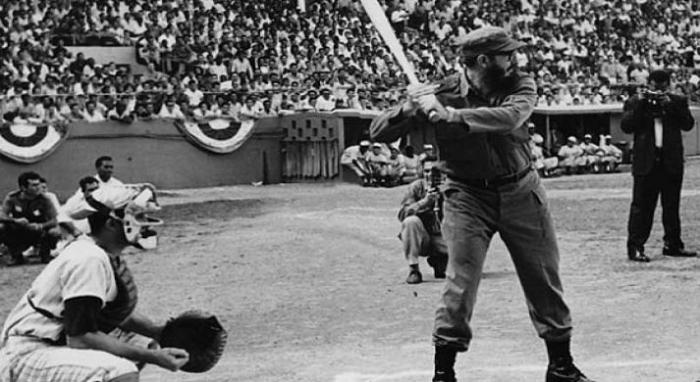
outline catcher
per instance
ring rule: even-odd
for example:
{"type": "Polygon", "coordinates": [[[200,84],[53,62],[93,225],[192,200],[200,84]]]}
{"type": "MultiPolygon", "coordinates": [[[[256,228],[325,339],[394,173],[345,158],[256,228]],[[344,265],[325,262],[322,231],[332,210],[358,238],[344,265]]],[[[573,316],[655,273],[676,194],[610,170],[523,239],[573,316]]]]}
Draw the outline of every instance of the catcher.
{"type": "Polygon", "coordinates": [[[129,246],[140,246],[139,242],[156,233],[149,227],[162,224],[161,220],[148,217],[146,213],[158,209],[152,185],[103,187],[86,196],[83,206],[72,213],[72,217],[78,219],[87,217],[92,234],[82,236],[68,245],[39,275],[9,315],[4,325],[0,339],[0,382],[49,382],[58,381],[125,382],[138,381],[140,368],[148,362],[170,370],[205,371],[217,361],[225,342],[225,333],[214,317],[199,317],[194,320],[189,312],[183,325],[180,317],[165,324],[158,324],[135,310],[138,300],[136,287],[121,252],[129,246]],[[185,333],[183,337],[189,341],[198,336],[201,343],[188,347],[172,337],[186,330],[197,331],[195,336],[185,333]],[[197,354],[203,342],[214,352],[197,354]],[[210,363],[203,363],[201,355],[208,355],[210,363]],[[156,341],[166,344],[181,344],[159,346],[156,341]]]}

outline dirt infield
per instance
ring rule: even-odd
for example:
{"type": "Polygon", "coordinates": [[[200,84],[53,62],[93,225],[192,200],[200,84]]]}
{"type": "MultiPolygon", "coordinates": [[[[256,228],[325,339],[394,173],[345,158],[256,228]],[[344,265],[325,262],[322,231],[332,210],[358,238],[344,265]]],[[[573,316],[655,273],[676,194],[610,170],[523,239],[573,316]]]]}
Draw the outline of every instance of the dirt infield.
{"type": "MultiPolygon", "coordinates": [[[[168,192],[161,200],[166,206],[161,216],[166,220],[158,250],[127,256],[140,289],[140,309],[153,317],[164,318],[195,307],[218,313],[231,335],[222,363],[206,374],[171,373],[149,365],[142,374],[142,381],[347,382],[390,381],[429,381],[432,367],[431,331],[433,315],[443,282],[434,280],[425,262],[420,264],[427,282],[413,286],[403,283],[407,273],[396,234],[400,225],[396,219],[397,205],[405,188],[369,189],[347,184],[291,184],[259,187],[249,186],[168,192]]],[[[694,382],[700,378],[700,259],[662,258],[660,211],[647,250],[653,261],[648,264],[628,263],[625,253],[626,226],[632,178],[627,174],[589,175],[545,180],[562,256],[561,265],[566,297],[573,313],[575,329],[572,351],[582,369],[599,382],[694,382]]],[[[529,320],[523,295],[503,243],[497,238],[489,251],[473,323],[475,336],[471,351],[458,359],[457,369],[460,381],[526,382],[543,380],[547,355],[529,320]]],[[[681,214],[686,245],[700,250],[700,160],[688,162],[681,214]]],[[[3,319],[40,269],[39,265],[20,268],[3,268],[0,272],[0,315],[3,319]]]]}

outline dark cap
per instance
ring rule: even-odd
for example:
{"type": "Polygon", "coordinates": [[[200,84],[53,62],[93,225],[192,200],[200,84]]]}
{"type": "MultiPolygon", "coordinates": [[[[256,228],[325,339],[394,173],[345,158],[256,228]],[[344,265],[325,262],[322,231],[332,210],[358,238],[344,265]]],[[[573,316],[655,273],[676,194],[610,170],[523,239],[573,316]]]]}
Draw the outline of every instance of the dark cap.
{"type": "Polygon", "coordinates": [[[489,54],[503,52],[511,52],[527,44],[514,39],[509,36],[503,28],[490,26],[486,26],[469,32],[465,37],[455,39],[453,45],[461,48],[464,54],[478,55],[479,54],[489,54]]]}

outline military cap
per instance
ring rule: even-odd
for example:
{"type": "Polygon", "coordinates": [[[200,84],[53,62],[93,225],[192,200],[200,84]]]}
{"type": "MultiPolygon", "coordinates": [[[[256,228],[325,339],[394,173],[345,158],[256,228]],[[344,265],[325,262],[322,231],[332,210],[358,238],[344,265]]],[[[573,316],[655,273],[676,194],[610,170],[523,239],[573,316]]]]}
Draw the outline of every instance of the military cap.
{"type": "Polygon", "coordinates": [[[464,37],[455,39],[453,45],[460,47],[465,54],[470,54],[474,55],[483,54],[489,54],[501,52],[511,52],[527,44],[511,38],[503,28],[489,26],[485,26],[470,32],[464,37]]]}

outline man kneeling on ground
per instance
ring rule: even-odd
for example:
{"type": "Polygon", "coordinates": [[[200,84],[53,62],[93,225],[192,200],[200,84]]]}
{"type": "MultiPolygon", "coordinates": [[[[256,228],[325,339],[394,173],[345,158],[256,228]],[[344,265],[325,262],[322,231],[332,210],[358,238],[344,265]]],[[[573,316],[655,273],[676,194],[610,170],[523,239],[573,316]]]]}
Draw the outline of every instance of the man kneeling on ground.
{"type": "Polygon", "coordinates": [[[422,275],[419,269],[419,257],[427,257],[428,264],[434,268],[434,277],[439,278],[445,278],[445,270],[447,263],[447,249],[441,234],[440,223],[442,216],[442,205],[443,199],[439,187],[441,180],[441,175],[438,169],[433,167],[434,161],[425,161],[423,165],[423,177],[414,181],[409,185],[408,190],[402,201],[398,217],[402,224],[401,232],[399,236],[403,244],[405,256],[409,264],[410,270],[406,282],[410,284],[416,284],[422,282],[422,275]]]}
{"type": "Polygon", "coordinates": [[[49,198],[42,193],[41,176],[34,172],[24,172],[18,178],[19,190],[9,193],[4,200],[2,209],[0,213],[0,243],[5,244],[9,251],[12,259],[9,265],[20,265],[26,263],[22,252],[33,246],[37,248],[42,262],[47,264],[51,259],[50,252],[56,245],[59,235],[51,229],[56,226],[56,218],[57,212],[49,198]]]}

